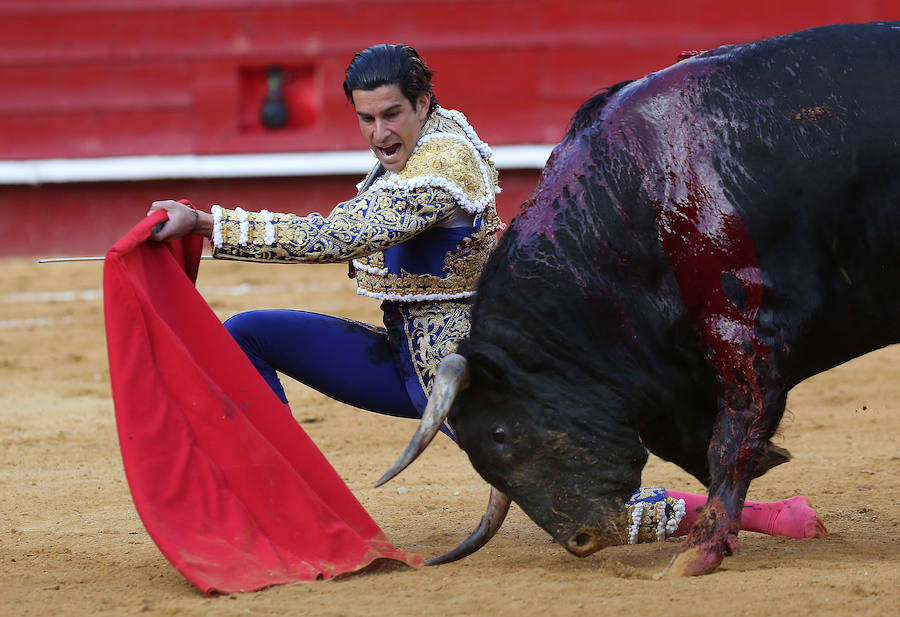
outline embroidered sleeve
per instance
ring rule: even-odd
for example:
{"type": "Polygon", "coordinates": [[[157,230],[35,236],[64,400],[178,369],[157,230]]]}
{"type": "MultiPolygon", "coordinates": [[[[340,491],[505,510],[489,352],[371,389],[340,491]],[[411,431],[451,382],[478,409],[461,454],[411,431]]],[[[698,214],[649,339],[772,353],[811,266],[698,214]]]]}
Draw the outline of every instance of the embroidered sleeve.
{"type": "Polygon", "coordinates": [[[239,208],[230,210],[213,205],[214,228],[213,233],[214,255],[219,258],[259,261],[288,261],[321,263],[345,261],[379,251],[408,239],[451,215],[457,204],[447,190],[440,187],[421,186],[406,189],[388,188],[368,191],[350,200],[338,204],[326,218],[316,212],[304,217],[291,214],[276,214],[264,210],[258,213],[247,212],[239,208]]]}

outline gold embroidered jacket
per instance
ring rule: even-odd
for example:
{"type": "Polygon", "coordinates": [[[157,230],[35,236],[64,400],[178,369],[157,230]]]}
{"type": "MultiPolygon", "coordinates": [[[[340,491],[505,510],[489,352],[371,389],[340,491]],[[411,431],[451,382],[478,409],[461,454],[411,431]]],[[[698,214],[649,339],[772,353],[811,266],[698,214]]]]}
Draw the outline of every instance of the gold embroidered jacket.
{"type": "Polygon", "coordinates": [[[380,165],[370,174],[357,197],[337,205],[326,218],[315,212],[305,217],[261,211],[257,213],[213,207],[214,224],[213,243],[215,257],[256,261],[330,262],[354,261],[359,293],[386,300],[419,302],[462,298],[472,295],[480,272],[494,244],[495,233],[501,226],[495,207],[497,176],[488,146],[481,141],[460,113],[438,107],[426,122],[416,146],[403,170],[379,175],[380,165]],[[392,271],[386,265],[384,251],[411,239],[427,230],[438,227],[456,212],[459,207],[476,217],[476,224],[470,236],[455,249],[444,253],[441,272],[392,271]]]}

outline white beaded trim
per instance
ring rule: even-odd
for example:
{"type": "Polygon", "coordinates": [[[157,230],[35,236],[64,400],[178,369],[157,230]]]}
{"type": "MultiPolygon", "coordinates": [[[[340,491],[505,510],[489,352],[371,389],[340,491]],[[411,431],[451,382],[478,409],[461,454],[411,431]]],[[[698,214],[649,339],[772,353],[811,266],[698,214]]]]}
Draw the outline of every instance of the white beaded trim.
{"type": "Polygon", "coordinates": [[[259,212],[265,222],[265,232],[264,239],[265,245],[270,246],[275,243],[275,231],[274,214],[271,212],[264,209],[259,212]]]}
{"type": "MultiPolygon", "coordinates": [[[[686,512],[684,499],[679,499],[672,505],[672,518],[666,518],[666,501],[656,502],[653,506],[657,523],[656,532],[656,540],[661,542],[676,531],[686,512]]],[[[646,502],[638,502],[634,504],[631,516],[632,524],[628,526],[628,544],[637,544],[641,522],[643,518],[646,502]]]]}
{"type": "Polygon", "coordinates": [[[459,299],[473,296],[476,291],[468,291],[451,294],[417,294],[399,295],[368,291],[361,288],[357,288],[357,295],[363,295],[381,300],[397,301],[403,302],[438,301],[459,299]]]}
{"type": "Polygon", "coordinates": [[[239,245],[243,246],[249,244],[249,216],[247,212],[240,207],[236,207],[234,210],[238,216],[239,224],[239,245]]]}
{"type": "Polygon", "coordinates": [[[673,508],[674,511],[673,516],[666,525],[666,530],[668,534],[674,533],[677,529],[686,512],[685,499],[678,499],[673,508]]]}
{"type": "Polygon", "coordinates": [[[447,179],[433,176],[418,176],[413,178],[401,180],[395,173],[388,177],[382,177],[371,187],[376,190],[392,189],[409,190],[427,186],[441,188],[449,192],[457,203],[465,210],[473,214],[479,214],[483,212],[487,204],[493,201],[492,195],[486,195],[475,201],[469,199],[458,185],[447,179]]]}
{"type": "Polygon", "coordinates": [[[628,544],[636,544],[638,536],[641,520],[643,516],[644,502],[639,502],[634,505],[634,507],[631,518],[632,518],[632,523],[628,528],[628,544]]]}
{"type": "Polygon", "coordinates": [[[364,272],[375,275],[382,276],[387,276],[389,272],[387,268],[376,268],[363,263],[357,260],[353,260],[353,264],[355,268],[364,272]]]}
{"type": "Polygon", "coordinates": [[[211,213],[213,217],[213,235],[212,233],[213,245],[217,248],[222,248],[223,242],[221,228],[223,213],[223,208],[219,205],[211,205],[211,213]]]}
{"type": "Polygon", "coordinates": [[[659,543],[665,540],[667,536],[666,531],[668,522],[665,514],[666,506],[666,501],[660,501],[655,504],[655,512],[657,521],[656,538],[659,543]]]}
{"type": "Polygon", "coordinates": [[[475,146],[485,159],[491,159],[493,154],[491,149],[486,143],[482,141],[463,115],[459,112],[455,110],[448,110],[441,107],[437,107],[435,112],[442,116],[455,122],[460,126],[469,138],[473,145],[475,146]]]}
{"type": "MultiPolygon", "coordinates": [[[[480,156],[476,146],[471,142],[458,135],[450,133],[444,133],[436,132],[423,136],[417,144],[414,151],[432,139],[441,138],[445,138],[454,139],[462,142],[469,147],[479,164],[480,169],[484,185],[486,189],[491,186],[491,178],[487,167],[483,161],[484,157],[480,156]]],[[[500,190],[499,186],[494,189],[495,194],[499,194],[500,190]]]]}

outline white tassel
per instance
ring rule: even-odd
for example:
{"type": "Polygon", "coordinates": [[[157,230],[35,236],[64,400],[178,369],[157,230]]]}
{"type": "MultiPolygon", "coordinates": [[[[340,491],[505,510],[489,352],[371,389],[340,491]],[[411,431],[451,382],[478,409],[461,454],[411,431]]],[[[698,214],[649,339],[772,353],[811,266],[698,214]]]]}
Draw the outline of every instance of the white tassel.
{"type": "Polygon", "coordinates": [[[239,222],[239,229],[240,233],[239,240],[239,245],[243,246],[249,244],[249,218],[248,213],[239,207],[235,207],[235,211],[238,216],[239,222]]]}
{"type": "Polygon", "coordinates": [[[272,212],[265,210],[261,210],[260,214],[265,222],[265,230],[264,241],[267,246],[272,246],[275,242],[275,230],[274,215],[272,212]]]}
{"type": "Polygon", "coordinates": [[[676,531],[686,512],[686,508],[684,499],[678,499],[673,508],[674,511],[673,516],[668,522],[666,528],[668,534],[670,535],[676,531]]]}
{"type": "Polygon", "coordinates": [[[658,501],[655,506],[655,512],[657,521],[656,538],[657,542],[661,542],[665,540],[667,536],[666,533],[667,528],[666,505],[666,501],[658,501]]]}
{"type": "Polygon", "coordinates": [[[222,236],[221,227],[223,215],[223,210],[221,206],[217,205],[211,205],[211,213],[213,216],[213,243],[216,248],[221,248],[223,244],[223,240],[222,236]]]}
{"type": "Polygon", "coordinates": [[[632,524],[628,527],[629,531],[628,544],[636,544],[637,542],[640,525],[641,520],[643,516],[644,506],[644,502],[639,502],[634,505],[634,507],[631,518],[632,518],[632,524]]]}

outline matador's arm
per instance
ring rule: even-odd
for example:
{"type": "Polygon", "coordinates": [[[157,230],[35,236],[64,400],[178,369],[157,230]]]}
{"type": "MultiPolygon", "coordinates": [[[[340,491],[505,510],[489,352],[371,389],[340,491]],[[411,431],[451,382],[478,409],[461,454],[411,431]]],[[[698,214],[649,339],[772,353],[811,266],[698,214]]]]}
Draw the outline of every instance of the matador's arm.
{"type": "Polygon", "coordinates": [[[215,257],[241,260],[322,263],[346,261],[382,250],[408,239],[450,216],[457,205],[447,190],[427,186],[413,189],[372,190],[337,205],[326,218],[315,212],[307,216],[266,212],[247,212],[239,208],[231,210],[213,206],[214,227],[212,236],[215,257]]]}

